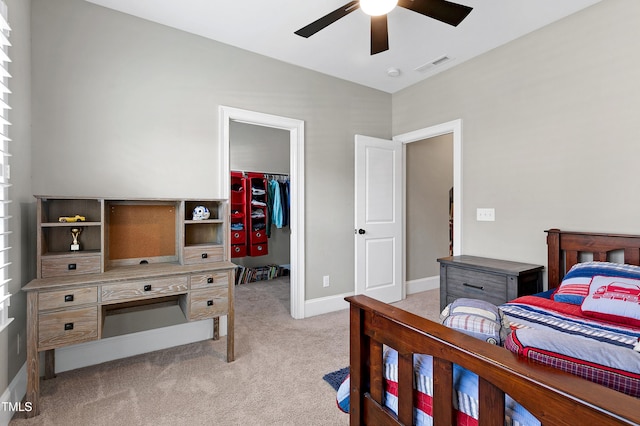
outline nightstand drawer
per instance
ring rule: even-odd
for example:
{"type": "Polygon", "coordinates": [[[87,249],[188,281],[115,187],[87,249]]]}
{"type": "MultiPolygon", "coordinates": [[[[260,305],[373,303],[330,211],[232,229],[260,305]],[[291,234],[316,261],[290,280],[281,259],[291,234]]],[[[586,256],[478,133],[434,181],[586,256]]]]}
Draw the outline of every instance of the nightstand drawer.
{"type": "Polygon", "coordinates": [[[38,296],[38,308],[40,311],[45,310],[70,307],[72,306],[97,302],[97,287],[90,287],[39,293],[38,296]]]}
{"type": "Polygon", "coordinates": [[[188,277],[184,276],[178,276],[151,280],[137,281],[120,284],[107,285],[103,285],[101,290],[102,302],[118,302],[130,300],[144,299],[175,294],[186,293],[188,290],[188,277]]]}
{"type": "Polygon", "coordinates": [[[38,345],[41,350],[69,345],[98,339],[98,307],[91,307],[52,312],[39,314],[38,327],[38,345]]]}
{"type": "Polygon", "coordinates": [[[228,289],[220,287],[206,290],[191,291],[190,314],[190,321],[217,317],[228,313],[228,289]]]}
{"type": "Polygon", "coordinates": [[[491,295],[495,298],[506,297],[506,277],[503,275],[499,275],[472,270],[452,267],[447,267],[447,287],[448,293],[459,295],[461,297],[474,297],[474,295],[481,295],[486,294],[491,295]]]}

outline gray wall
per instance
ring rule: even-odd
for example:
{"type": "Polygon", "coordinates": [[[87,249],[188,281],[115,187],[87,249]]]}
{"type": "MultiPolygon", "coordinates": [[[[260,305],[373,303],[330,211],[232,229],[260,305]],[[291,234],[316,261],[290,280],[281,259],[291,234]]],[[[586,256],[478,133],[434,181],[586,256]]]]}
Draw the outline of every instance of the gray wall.
{"type": "Polygon", "coordinates": [[[335,247],[352,247],[354,134],[358,133],[387,138],[391,136],[391,95],[323,75],[78,0],[32,0],[33,68],[33,157],[33,192],[43,194],[136,197],[218,197],[216,181],[220,168],[217,113],[219,104],[305,120],[306,259],[306,300],[352,291],[354,271],[353,250],[335,250],[335,247]],[[337,277],[330,288],[322,288],[322,275],[337,277]],[[194,179],[194,170],[202,173],[203,179],[194,179]]]}
{"type": "Polygon", "coordinates": [[[432,138],[406,144],[406,280],[410,281],[439,275],[439,265],[435,259],[449,255],[449,192],[453,185],[453,138],[451,133],[432,138]]]}
{"type": "MultiPolygon", "coordinates": [[[[230,148],[229,153],[231,170],[264,172],[284,174],[290,174],[290,131],[232,121],[229,128],[230,148]]],[[[281,265],[290,263],[290,239],[291,231],[288,226],[280,228],[272,226],[268,243],[268,254],[263,256],[236,258],[232,259],[233,263],[249,267],[255,267],[273,264],[281,265]]]]}
{"type": "Polygon", "coordinates": [[[0,335],[0,392],[4,392],[10,382],[25,362],[26,356],[26,296],[20,289],[35,276],[35,207],[31,189],[31,90],[30,75],[31,71],[30,32],[30,2],[22,0],[4,0],[8,7],[10,24],[12,28],[10,39],[12,46],[8,51],[12,61],[8,66],[12,77],[9,83],[12,93],[9,97],[9,102],[13,109],[9,111],[9,121],[13,124],[9,128],[10,143],[11,187],[9,193],[13,201],[9,206],[9,212],[12,217],[9,223],[13,233],[9,236],[9,243],[12,248],[9,254],[10,265],[9,270],[10,277],[9,290],[12,295],[9,316],[16,319],[0,335]]]}
{"type": "Polygon", "coordinates": [[[231,170],[250,171],[261,171],[275,173],[290,174],[290,132],[286,130],[231,121],[229,128],[230,148],[229,153],[231,170]]]}
{"type": "Polygon", "coordinates": [[[607,0],[393,95],[393,134],[399,134],[459,118],[463,120],[463,195],[463,253],[546,264],[545,229],[555,227],[573,230],[626,233],[639,233],[640,202],[638,188],[637,162],[640,157],[640,80],[637,76],[640,60],[637,50],[640,45],[640,2],[625,0],[607,0]],[[477,207],[495,207],[496,222],[476,222],[475,213],[477,207]]]}
{"type": "MultiPolygon", "coordinates": [[[[218,171],[217,108],[221,104],[305,120],[306,136],[306,286],[307,300],[353,290],[353,134],[387,137],[459,118],[463,119],[463,252],[546,264],[544,229],[551,227],[593,231],[638,233],[637,160],[640,156],[640,128],[636,124],[640,111],[640,83],[634,72],[639,69],[640,1],[607,0],[394,95],[385,94],[88,4],[81,0],[32,0],[33,21],[29,22],[29,1],[7,0],[12,14],[12,135],[13,218],[12,293],[33,275],[33,193],[67,195],[135,197],[215,197],[216,186],[193,178],[193,170],[207,170],[214,181],[218,171]],[[476,207],[496,207],[497,222],[475,222],[476,207]],[[339,277],[323,290],[321,276],[339,277]],[[29,33],[32,37],[32,61],[29,49],[29,33]]],[[[8,369],[0,374],[0,390],[24,362],[24,342],[17,356],[16,335],[24,329],[24,297],[12,297],[11,315],[16,317],[0,343],[0,371],[8,369]]]]}

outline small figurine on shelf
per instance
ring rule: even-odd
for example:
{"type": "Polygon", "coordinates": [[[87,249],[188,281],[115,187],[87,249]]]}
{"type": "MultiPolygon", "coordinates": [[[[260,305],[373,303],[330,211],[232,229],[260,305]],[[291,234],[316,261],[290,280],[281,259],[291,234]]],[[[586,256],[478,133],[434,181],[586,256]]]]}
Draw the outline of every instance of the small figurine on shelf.
{"type": "Polygon", "coordinates": [[[209,218],[210,217],[210,213],[207,207],[203,206],[196,206],[193,211],[192,220],[205,220],[209,218]]]}
{"type": "Polygon", "coordinates": [[[63,223],[68,222],[83,222],[86,220],[85,216],[77,215],[73,216],[62,216],[58,218],[58,221],[63,223]]]}
{"type": "Polygon", "coordinates": [[[71,245],[70,248],[71,251],[80,251],[79,236],[82,231],[80,228],[72,228],[70,232],[71,232],[72,238],[73,240],[71,245]]]}

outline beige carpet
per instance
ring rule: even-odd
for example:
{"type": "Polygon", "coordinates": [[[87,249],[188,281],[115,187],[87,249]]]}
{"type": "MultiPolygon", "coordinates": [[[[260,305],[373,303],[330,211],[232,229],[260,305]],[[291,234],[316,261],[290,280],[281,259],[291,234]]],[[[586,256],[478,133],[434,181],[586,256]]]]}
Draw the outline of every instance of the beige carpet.
{"type": "MultiPolygon", "coordinates": [[[[271,281],[236,286],[236,361],[225,363],[226,340],[200,342],[58,374],[57,379],[41,381],[41,415],[32,419],[24,419],[19,412],[9,425],[332,425],[348,425],[348,416],[337,409],[334,390],[322,379],[323,375],[348,365],[348,309],[297,321],[289,315],[289,282],[287,277],[271,281]]],[[[410,296],[397,305],[410,311],[438,320],[438,289],[410,296]]]]}

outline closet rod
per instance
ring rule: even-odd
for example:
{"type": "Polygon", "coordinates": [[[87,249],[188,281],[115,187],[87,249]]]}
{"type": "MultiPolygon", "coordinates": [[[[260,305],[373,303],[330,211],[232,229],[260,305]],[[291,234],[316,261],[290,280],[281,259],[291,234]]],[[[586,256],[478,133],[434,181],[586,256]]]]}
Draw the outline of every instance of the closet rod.
{"type": "Polygon", "coordinates": [[[249,173],[254,173],[268,175],[289,176],[289,173],[268,172],[249,170],[231,170],[234,172],[239,172],[244,174],[249,173]]]}

